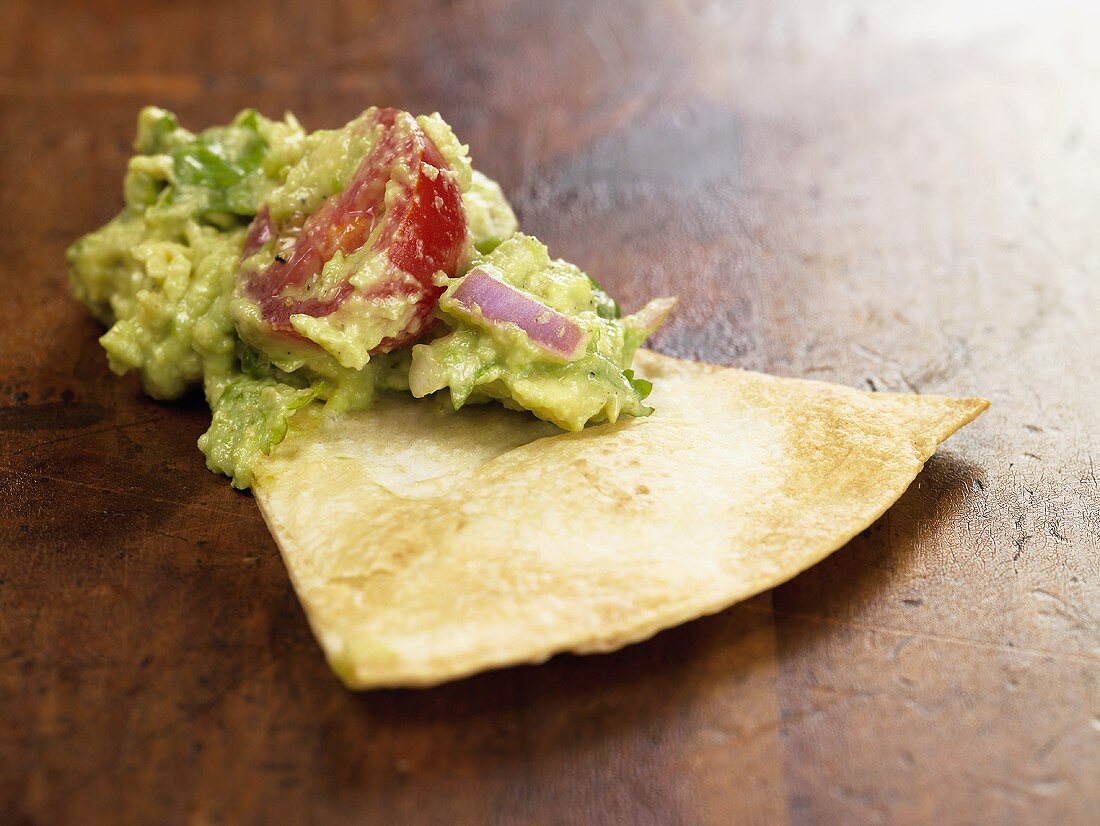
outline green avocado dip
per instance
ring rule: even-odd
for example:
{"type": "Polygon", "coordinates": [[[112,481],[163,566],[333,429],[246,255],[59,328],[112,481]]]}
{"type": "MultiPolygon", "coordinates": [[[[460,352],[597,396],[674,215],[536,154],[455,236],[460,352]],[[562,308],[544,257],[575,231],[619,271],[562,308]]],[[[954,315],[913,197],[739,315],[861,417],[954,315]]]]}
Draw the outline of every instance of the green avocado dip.
{"type": "Polygon", "coordinates": [[[572,264],[551,258],[545,245],[518,230],[517,219],[498,185],[472,168],[466,148],[438,115],[415,117],[399,110],[371,108],[340,129],[306,132],[291,114],[276,122],[247,109],[227,125],[190,133],[167,111],[149,106],[139,114],[137,139],[123,184],[125,207],[116,218],[73,244],[67,254],[74,293],[108,329],[100,339],[114,373],[137,372],[145,391],[156,399],[175,399],[200,385],[213,412],[211,428],[198,440],[210,470],[226,474],[239,489],[251,486],[257,462],[284,438],[294,412],[311,405],[329,415],[368,408],[380,390],[441,398],[452,408],[492,401],[526,411],[568,430],[652,412],[644,401],[651,387],[629,369],[635,352],[671,311],[675,299],[657,299],[627,317],[594,280],[572,264]]]}

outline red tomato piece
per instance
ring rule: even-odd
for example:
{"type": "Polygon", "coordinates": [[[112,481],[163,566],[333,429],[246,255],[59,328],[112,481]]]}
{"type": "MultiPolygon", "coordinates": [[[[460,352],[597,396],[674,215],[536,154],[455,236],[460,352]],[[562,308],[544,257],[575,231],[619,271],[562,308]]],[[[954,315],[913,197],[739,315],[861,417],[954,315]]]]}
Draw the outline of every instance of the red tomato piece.
{"type": "Polygon", "coordinates": [[[306,341],[292,328],[289,318],[298,313],[320,318],[335,312],[356,290],[347,279],[323,298],[305,296],[310,284],[318,278],[324,265],[338,252],[347,256],[371,242],[370,255],[384,256],[386,277],[362,293],[365,298],[407,297],[408,305],[401,332],[383,340],[371,352],[386,352],[413,342],[427,330],[442,289],[432,281],[437,272],[455,276],[466,242],[466,219],[459,188],[440,151],[411,117],[400,117],[397,109],[380,109],[367,121],[366,128],[382,127],[379,136],[341,193],[331,196],[303,221],[276,227],[265,204],[250,226],[242,257],[243,261],[274,240],[277,259],[260,273],[242,268],[238,276],[241,293],[256,303],[270,335],[306,341]],[[399,193],[388,210],[384,198],[392,180],[399,193]],[[395,178],[396,170],[402,165],[409,173],[395,178]]]}

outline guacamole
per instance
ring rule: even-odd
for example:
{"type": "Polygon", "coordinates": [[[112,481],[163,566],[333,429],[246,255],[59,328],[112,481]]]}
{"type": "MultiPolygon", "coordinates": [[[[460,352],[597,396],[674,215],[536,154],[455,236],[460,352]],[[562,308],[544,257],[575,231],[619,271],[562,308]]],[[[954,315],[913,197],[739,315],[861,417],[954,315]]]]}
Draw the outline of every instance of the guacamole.
{"type": "Polygon", "coordinates": [[[380,390],[441,398],[451,407],[494,401],[535,415],[568,430],[652,412],[644,402],[651,386],[630,370],[634,353],[671,311],[675,299],[657,299],[627,317],[596,282],[573,264],[551,258],[546,246],[519,231],[515,215],[498,185],[472,168],[467,150],[439,115],[416,117],[394,109],[371,108],[340,129],[306,132],[292,115],[274,121],[247,109],[227,124],[192,134],[164,109],[149,107],[140,112],[135,147],[123,184],[125,207],[111,222],[78,240],[67,252],[73,292],[108,329],[100,339],[114,373],[136,372],[147,394],[170,400],[200,386],[213,412],[211,427],[198,441],[210,469],[230,476],[235,487],[250,487],[257,461],[284,438],[292,415],[310,406],[329,414],[368,408],[380,390]]]}

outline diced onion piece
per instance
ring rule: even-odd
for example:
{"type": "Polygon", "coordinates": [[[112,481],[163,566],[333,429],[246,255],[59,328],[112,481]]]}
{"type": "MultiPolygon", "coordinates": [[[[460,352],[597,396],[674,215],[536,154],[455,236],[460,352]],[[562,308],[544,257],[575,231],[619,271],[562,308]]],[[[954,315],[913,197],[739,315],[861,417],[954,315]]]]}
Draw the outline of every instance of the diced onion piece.
{"type": "Polygon", "coordinates": [[[422,398],[443,388],[448,385],[448,378],[444,367],[436,353],[429,347],[419,345],[414,347],[408,378],[410,392],[416,398],[422,398]]]}
{"type": "Polygon", "coordinates": [[[468,314],[474,323],[483,322],[489,326],[515,325],[525,332],[532,343],[549,354],[568,361],[577,359],[585,353],[588,341],[587,331],[566,316],[495,276],[489,266],[483,265],[472,269],[456,287],[450,297],[451,301],[468,314]]]}
{"type": "Polygon", "coordinates": [[[630,316],[644,332],[647,337],[652,334],[661,326],[678,303],[678,297],[665,297],[654,299],[647,303],[642,309],[630,316]]]}

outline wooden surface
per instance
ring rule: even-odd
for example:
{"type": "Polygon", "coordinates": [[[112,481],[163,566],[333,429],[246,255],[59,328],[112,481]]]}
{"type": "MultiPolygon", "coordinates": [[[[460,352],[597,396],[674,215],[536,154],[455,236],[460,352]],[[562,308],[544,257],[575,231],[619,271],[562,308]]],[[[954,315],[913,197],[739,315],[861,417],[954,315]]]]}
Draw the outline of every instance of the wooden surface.
{"type": "Polygon", "coordinates": [[[6,2],[0,4],[0,581],[0,819],[13,823],[336,822],[661,823],[998,822],[1087,823],[1100,805],[1099,585],[1100,108],[1100,9],[1085,2],[620,2],[306,3],[6,2]],[[443,113],[512,197],[527,229],[601,278],[631,308],[648,295],[679,292],[684,307],[655,343],[665,352],[876,389],[988,395],[992,411],[949,442],[892,511],[842,551],[776,591],[618,653],[484,675],[434,690],[348,694],[325,667],[253,501],[206,471],[194,443],[208,421],[201,404],[159,405],[107,372],[94,324],[66,294],[63,248],[119,209],[121,177],[138,107],[151,101],[174,108],[191,127],[224,120],[248,104],[274,115],[289,107],[311,127],[339,125],[372,102],[443,113]]]}

